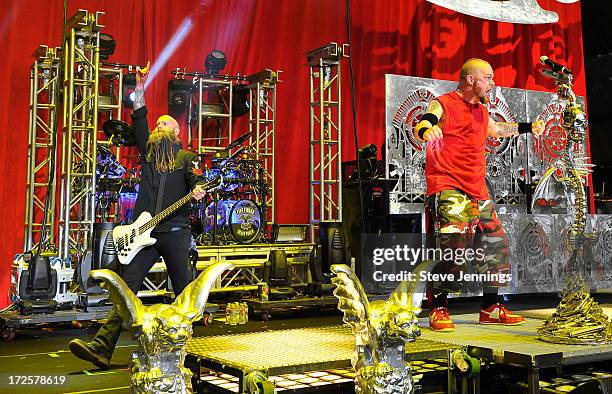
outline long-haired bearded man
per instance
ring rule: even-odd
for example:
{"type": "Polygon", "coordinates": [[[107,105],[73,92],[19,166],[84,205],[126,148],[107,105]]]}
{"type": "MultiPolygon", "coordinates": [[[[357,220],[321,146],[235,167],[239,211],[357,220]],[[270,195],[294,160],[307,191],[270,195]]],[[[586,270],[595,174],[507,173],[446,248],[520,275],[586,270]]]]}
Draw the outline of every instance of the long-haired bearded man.
{"type": "MultiPolygon", "coordinates": [[[[138,217],[144,210],[153,214],[160,212],[192,191],[195,199],[200,200],[205,194],[204,183],[198,157],[193,153],[182,149],[179,137],[180,129],[177,121],[168,115],[159,116],[154,128],[149,130],[147,119],[147,109],[144,102],[144,87],[150,64],[145,68],[136,70],[136,85],[132,119],[136,142],[141,158],[142,165],[138,196],[134,208],[134,217],[138,217]]],[[[189,261],[189,251],[191,243],[191,233],[189,229],[188,209],[185,205],[156,226],[151,235],[157,239],[156,243],[140,250],[130,263],[119,268],[122,278],[134,293],[138,292],[148,272],[161,256],[165,262],[174,293],[179,295],[192,279],[192,271],[189,261]]],[[[107,321],[99,330],[91,343],[76,339],[70,342],[69,347],[72,353],[79,358],[91,362],[99,368],[105,369],[109,367],[111,358],[122,329],[122,319],[113,309],[107,321]]]]}

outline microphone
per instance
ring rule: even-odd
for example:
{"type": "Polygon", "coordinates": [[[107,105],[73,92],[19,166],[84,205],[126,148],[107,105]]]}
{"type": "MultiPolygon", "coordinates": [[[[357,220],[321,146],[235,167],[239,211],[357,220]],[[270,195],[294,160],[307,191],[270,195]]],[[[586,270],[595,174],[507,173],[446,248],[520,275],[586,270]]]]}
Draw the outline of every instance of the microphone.
{"type": "Polygon", "coordinates": [[[556,73],[549,69],[545,68],[540,70],[541,74],[549,78],[555,79],[559,76],[556,73]]]}
{"type": "Polygon", "coordinates": [[[571,75],[572,71],[566,67],[561,64],[554,61],[550,59],[546,56],[541,56],[540,59],[540,63],[544,65],[546,65],[552,68],[553,72],[560,72],[567,75],[571,75]]]}

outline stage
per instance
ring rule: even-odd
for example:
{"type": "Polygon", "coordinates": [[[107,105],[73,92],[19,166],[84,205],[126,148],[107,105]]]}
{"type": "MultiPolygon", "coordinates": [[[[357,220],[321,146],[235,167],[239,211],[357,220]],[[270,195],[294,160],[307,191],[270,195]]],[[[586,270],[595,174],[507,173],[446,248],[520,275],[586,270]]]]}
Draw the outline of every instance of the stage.
{"type": "MultiPolygon", "coordinates": [[[[352,380],[354,376],[350,363],[354,339],[347,327],[342,326],[341,315],[333,310],[291,310],[272,314],[270,321],[260,321],[254,315],[246,325],[225,325],[225,316],[217,315],[209,326],[194,326],[194,338],[188,346],[186,365],[200,374],[199,392],[240,392],[242,379],[252,371],[263,371],[279,392],[354,393],[352,380]]],[[[449,350],[462,347],[481,360],[480,393],[528,393],[538,383],[544,392],[559,393],[555,387],[577,385],[577,375],[583,380],[595,376],[610,383],[609,362],[612,358],[612,345],[592,346],[556,345],[537,341],[534,330],[542,323],[542,319],[528,318],[524,325],[515,327],[483,326],[477,324],[477,315],[472,313],[478,307],[474,299],[452,300],[450,308],[458,327],[454,333],[438,333],[428,330],[427,318],[421,318],[422,336],[415,342],[406,346],[406,354],[413,368],[419,393],[444,393],[451,375],[447,373],[447,355],[449,350]]],[[[0,392],[41,392],[41,386],[23,386],[16,389],[8,384],[8,376],[30,374],[67,377],[67,384],[44,387],[44,393],[129,392],[129,374],[127,360],[136,346],[124,331],[115,353],[111,370],[102,371],[72,356],[67,347],[68,341],[76,336],[89,341],[97,328],[93,323],[89,328],[77,329],[71,325],[35,327],[20,331],[14,341],[0,348],[0,392]]],[[[528,316],[541,315],[546,312],[526,308],[549,309],[557,298],[533,296],[518,298],[512,305],[528,316]]],[[[611,296],[598,296],[604,308],[610,308],[611,296]]]]}
{"type": "MultiPolygon", "coordinates": [[[[456,331],[453,333],[435,332],[426,329],[422,331],[421,338],[435,342],[459,346],[464,348],[483,359],[500,365],[518,366],[526,370],[528,378],[528,393],[539,393],[540,370],[548,368],[557,368],[559,372],[567,366],[592,363],[612,360],[612,344],[594,346],[553,344],[538,340],[536,332],[544,321],[536,318],[527,318],[524,324],[516,326],[478,325],[479,314],[464,314],[455,317],[456,331]]],[[[550,315],[536,312],[526,311],[525,316],[541,315],[548,316],[550,315]]],[[[428,323],[422,319],[420,323],[424,326],[428,323]]]]}
{"type": "MultiPolygon", "coordinates": [[[[263,373],[278,387],[304,392],[317,387],[330,386],[336,389],[346,389],[347,378],[355,377],[350,367],[350,359],[354,343],[354,337],[347,326],[329,326],[312,329],[308,328],[236,335],[225,335],[193,339],[187,348],[188,358],[186,362],[195,372],[204,387],[222,389],[232,392],[239,392],[248,374],[258,370],[263,373]]],[[[542,324],[542,320],[533,318],[518,326],[478,325],[478,314],[463,314],[455,317],[456,331],[452,333],[429,331],[427,318],[421,318],[422,335],[417,341],[406,345],[406,359],[412,362],[415,375],[422,375],[420,379],[448,371],[445,364],[450,350],[461,348],[481,360],[481,364],[495,364],[503,366],[518,366],[525,369],[527,374],[527,393],[539,393],[540,369],[555,368],[560,374],[564,367],[612,360],[612,344],[591,346],[551,344],[538,340],[536,331],[542,324]]],[[[448,373],[448,382],[454,378],[452,373],[448,373]]],[[[430,392],[421,385],[423,392],[430,392]]]]}
{"type": "MultiPolygon", "coordinates": [[[[334,325],[314,328],[308,328],[195,338],[187,346],[188,357],[185,363],[197,373],[196,378],[205,386],[225,389],[231,392],[244,392],[240,389],[253,371],[261,371],[277,386],[289,390],[303,390],[319,388],[334,390],[352,388],[354,375],[350,362],[354,345],[354,337],[347,326],[334,325]],[[222,372],[218,376],[213,372],[222,372]]],[[[433,368],[422,367],[421,363],[415,364],[415,374],[446,370],[445,358],[449,350],[458,346],[422,339],[406,347],[407,360],[428,361],[433,368]]]]}
{"type": "MultiPolygon", "coordinates": [[[[612,289],[612,251],[611,177],[608,94],[610,86],[609,7],[568,0],[538,4],[535,0],[489,1],[485,7],[454,0],[403,1],[270,1],[155,0],[154,13],[142,0],[127,8],[123,2],[6,0],[0,34],[6,41],[3,103],[0,121],[11,133],[0,133],[0,171],[8,175],[0,185],[6,235],[0,247],[0,392],[67,393],[130,392],[130,372],[135,386],[157,376],[157,360],[174,367],[184,360],[169,340],[175,358],[153,355],[160,345],[141,342],[143,361],[127,364],[137,344],[124,331],[109,370],[100,371],[68,352],[70,339],[91,340],[110,309],[103,290],[89,279],[91,270],[111,267],[116,257],[125,265],[149,240],[151,230],[169,265],[159,261],[148,271],[136,295],[146,304],[171,302],[177,289],[191,276],[225,262],[233,266],[178,296],[172,318],[184,313],[196,319],[185,365],[193,370],[196,392],[250,392],[249,382],[259,381],[265,392],[354,393],[352,365],[354,336],[344,324],[332,288],[332,265],[349,264],[372,299],[387,296],[397,283],[368,283],[370,261],[389,279],[409,263],[398,251],[424,256],[429,242],[399,244],[401,233],[420,238],[425,229],[425,204],[434,199],[434,219],[442,219],[439,193],[455,189],[472,202],[453,205],[449,213],[460,232],[472,234],[463,217],[479,209],[480,230],[493,220],[482,244],[487,270],[511,275],[499,294],[510,299],[509,308],[528,317],[526,324],[515,327],[478,325],[481,283],[470,282],[449,308],[458,328],[451,334],[429,330],[426,309],[421,315],[422,336],[406,346],[405,358],[412,365],[416,393],[470,392],[497,393],[562,393],[587,383],[603,384],[612,393],[612,344],[580,346],[556,345],[539,341],[535,335],[573,276],[586,280],[584,293],[612,289]],[[192,232],[189,266],[163,240],[180,233],[187,248],[187,224],[192,232]],[[451,355],[464,350],[472,367],[481,371],[468,377],[454,373],[451,355]],[[389,234],[389,246],[366,250],[389,234]],[[454,116],[464,100],[472,114],[454,116]],[[138,215],[144,209],[155,216],[140,223],[138,215]],[[170,120],[147,132],[156,118],[170,120]],[[45,384],[29,384],[31,377],[44,377],[45,384]],[[248,323],[230,326],[243,317],[248,308],[248,323]],[[162,144],[154,136],[168,126],[162,144]],[[196,298],[198,310],[186,310],[196,298]]],[[[612,325],[583,303],[567,304],[574,307],[557,326],[571,338],[595,331],[591,326],[569,332],[567,322],[585,310],[598,318],[598,333],[612,334],[612,325]]],[[[132,324],[145,333],[138,314],[179,336],[169,317],[132,308],[132,324]]],[[[385,309],[384,324],[404,318],[396,309],[385,309]]],[[[594,294],[607,312],[612,304],[612,294],[594,294]]],[[[456,255],[444,259],[466,267],[472,262],[456,255]]],[[[390,370],[378,359],[380,347],[375,349],[377,373],[390,370]]],[[[367,305],[361,293],[355,306],[367,305]]],[[[595,393],[582,387],[573,393],[595,393]]]]}

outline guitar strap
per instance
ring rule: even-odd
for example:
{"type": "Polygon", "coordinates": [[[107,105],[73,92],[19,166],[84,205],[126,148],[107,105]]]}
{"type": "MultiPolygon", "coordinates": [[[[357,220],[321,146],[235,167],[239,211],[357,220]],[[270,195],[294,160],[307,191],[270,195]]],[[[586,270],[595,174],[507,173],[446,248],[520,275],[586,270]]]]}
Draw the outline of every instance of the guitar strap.
{"type": "Polygon", "coordinates": [[[165,187],[167,172],[165,172],[161,174],[160,182],[157,196],[155,214],[156,215],[161,212],[161,208],[163,199],[163,195],[165,187]]]}

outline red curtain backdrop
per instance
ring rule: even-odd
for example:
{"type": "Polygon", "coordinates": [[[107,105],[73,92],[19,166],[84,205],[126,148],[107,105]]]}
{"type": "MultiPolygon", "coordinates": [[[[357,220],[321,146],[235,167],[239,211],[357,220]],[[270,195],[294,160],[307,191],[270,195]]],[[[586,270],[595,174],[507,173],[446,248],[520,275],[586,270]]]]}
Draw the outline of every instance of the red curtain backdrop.
{"type": "MultiPolygon", "coordinates": [[[[147,91],[146,100],[152,117],[167,112],[167,81],[171,78],[170,71],[177,67],[202,71],[205,55],[215,48],[223,51],[229,60],[224,72],[250,74],[266,68],[283,70],[277,96],[277,220],[282,223],[307,223],[308,217],[309,79],[305,53],[329,42],[347,43],[346,2],[339,0],[129,0],[68,0],[68,17],[79,8],[107,13],[101,19],[105,31],[117,40],[117,49],[109,61],[144,65],[147,60],[155,61],[179,25],[189,17],[194,25],[147,91]]],[[[576,94],[585,95],[585,86],[580,9],[579,3],[563,4],[553,0],[539,0],[540,5],[559,14],[559,23],[540,25],[518,25],[488,21],[460,14],[421,0],[352,0],[351,4],[352,58],[354,69],[357,125],[360,145],[368,143],[383,144],[385,132],[384,116],[385,106],[384,75],[388,73],[455,80],[463,60],[473,57],[486,58],[495,69],[495,82],[501,86],[550,91],[555,87],[539,74],[537,60],[541,54],[566,63],[576,73],[576,94]]],[[[39,45],[60,46],[64,0],[0,0],[0,41],[3,53],[0,57],[0,174],[0,200],[3,213],[2,240],[0,244],[0,307],[7,303],[8,274],[14,254],[22,252],[23,239],[29,92],[29,68],[33,60],[31,54],[39,45]]],[[[343,152],[345,161],[354,157],[353,127],[348,62],[343,62],[343,152]]]]}

